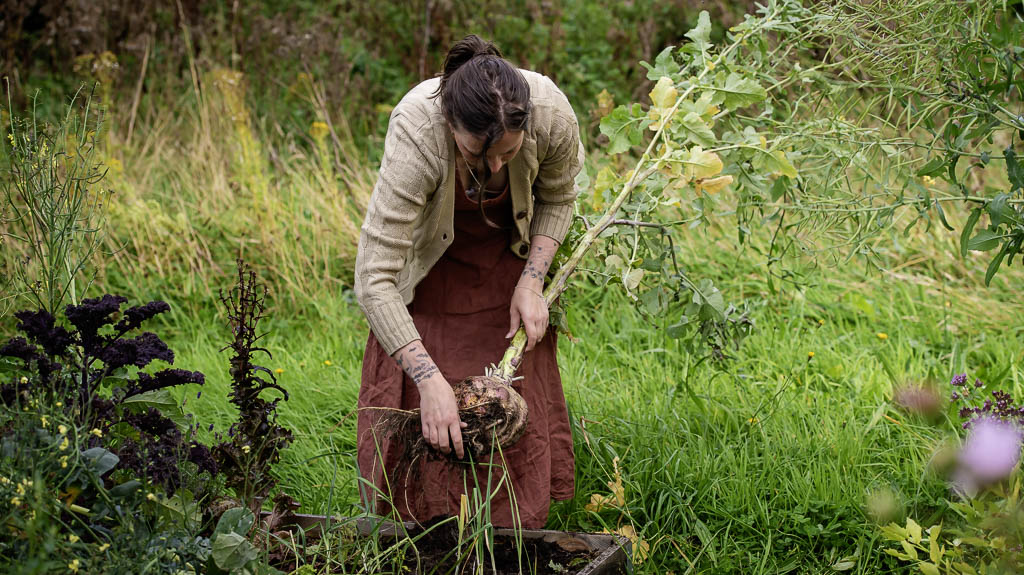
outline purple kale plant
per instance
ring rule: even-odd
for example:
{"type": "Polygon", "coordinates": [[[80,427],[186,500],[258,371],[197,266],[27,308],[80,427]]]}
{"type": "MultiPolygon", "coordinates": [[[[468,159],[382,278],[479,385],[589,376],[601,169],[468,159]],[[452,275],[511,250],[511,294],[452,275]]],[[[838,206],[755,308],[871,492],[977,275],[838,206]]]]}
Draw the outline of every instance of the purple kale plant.
{"type": "Polygon", "coordinates": [[[215,475],[217,470],[210,449],[194,440],[194,433],[183,434],[174,421],[158,410],[132,399],[142,394],[189,384],[204,384],[203,373],[179,369],[164,369],[149,373],[141,370],[157,360],[173,364],[174,354],[158,336],[151,332],[134,333],[148,320],[170,309],[166,302],[156,301],[120,311],[127,298],[109,294],[98,298],[84,299],[80,304],[66,306],[64,313],[68,326],[60,325],[55,317],[45,310],[15,312],[17,328],[23,335],[10,338],[0,349],[0,356],[20,360],[21,368],[12,382],[0,385],[0,403],[15,408],[33,400],[59,406],[79,428],[98,431],[89,439],[90,447],[104,447],[119,456],[120,466],[163,487],[171,495],[178,489],[181,480],[180,461],[193,462],[199,471],[215,475]],[[135,431],[129,434],[110,432],[123,422],[135,431]]]}
{"type": "Polygon", "coordinates": [[[961,405],[959,415],[962,420],[961,427],[966,430],[972,428],[977,421],[988,419],[996,419],[1014,424],[1024,429],[1024,404],[1018,404],[1010,394],[1001,390],[993,390],[990,397],[984,397],[981,391],[985,384],[979,379],[975,379],[973,383],[969,383],[966,373],[954,375],[950,382],[952,389],[951,400],[961,405]]]}
{"type": "Polygon", "coordinates": [[[288,400],[288,392],[280,386],[271,370],[254,363],[254,356],[258,351],[272,357],[269,351],[255,344],[267,334],[258,334],[257,326],[265,311],[266,287],[257,282],[255,272],[248,270],[242,261],[238,260],[238,277],[236,286],[227,294],[221,293],[221,300],[226,308],[234,339],[220,351],[230,349],[233,353],[230,362],[231,387],[230,400],[239,410],[238,420],[229,428],[227,439],[215,447],[215,456],[220,472],[224,475],[226,486],[231,487],[242,502],[251,509],[258,511],[260,501],[268,495],[277,482],[270,472],[271,466],[279,461],[281,451],[291,443],[293,437],[290,431],[277,423],[277,406],[280,399],[288,400]],[[261,393],[272,388],[282,395],[270,401],[260,398],[261,393]]]}

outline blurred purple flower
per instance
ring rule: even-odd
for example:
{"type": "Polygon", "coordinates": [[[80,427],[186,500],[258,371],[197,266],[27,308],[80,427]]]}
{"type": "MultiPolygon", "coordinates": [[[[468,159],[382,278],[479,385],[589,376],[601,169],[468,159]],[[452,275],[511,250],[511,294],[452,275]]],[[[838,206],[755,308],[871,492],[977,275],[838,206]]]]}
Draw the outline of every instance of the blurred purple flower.
{"type": "Polygon", "coordinates": [[[951,385],[957,387],[965,385],[967,380],[967,376],[965,372],[954,376],[951,380],[951,385]]]}
{"type": "Polygon", "coordinates": [[[959,455],[957,471],[954,478],[957,488],[962,494],[973,495],[980,488],[1008,477],[1020,459],[1022,442],[1024,435],[1019,427],[1012,423],[993,418],[981,418],[974,422],[959,455]]]}

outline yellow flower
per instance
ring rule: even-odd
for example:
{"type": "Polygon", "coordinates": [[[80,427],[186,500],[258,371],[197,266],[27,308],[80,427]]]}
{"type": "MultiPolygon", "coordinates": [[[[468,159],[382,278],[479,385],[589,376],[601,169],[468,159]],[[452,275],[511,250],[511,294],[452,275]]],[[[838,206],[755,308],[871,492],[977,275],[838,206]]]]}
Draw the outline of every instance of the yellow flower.
{"type": "Polygon", "coordinates": [[[67,467],[67,463],[68,457],[63,455],[60,459],[60,465],[62,469],[66,468],[67,467]]]}
{"type": "Polygon", "coordinates": [[[935,181],[933,177],[926,175],[921,178],[924,185],[929,186],[933,185],[935,181]]]}
{"type": "Polygon", "coordinates": [[[98,547],[98,552],[103,552],[110,548],[110,544],[108,543],[104,543],[98,547]]]}
{"type": "Polygon", "coordinates": [[[78,542],[80,540],[79,536],[75,535],[76,534],[72,534],[68,536],[68,538],[69,542],[74,543],[78,542]]]}
{"type": "Polygon", "coordinates": [[[809,360],[815,356],[815,352],[811,351],[809,351],[807,355],[809,360]]]}
{"type": "Polygon", "coordinates": [[[55,403],[55,406],[59,408],[63,406],[63,403],[59,401],[55,403]]]}
{"type": "Polygon", "coordinates": [[[878,338],[879,339],[884,341],[884,340],[888,339],[888,335],[883,332],[879,332],[875,334],[878,338]]]}
{"type": "Polygon", "coordinates": [[[332,364],[333,363],[329,360],[325,360],[324,363],[325,366],[331,366],[332,364]]]}
{"type": "Polygon", "coordinates": [[[716,66],[715,62],[710,60],[707,61],[707,66],[708,70],[714,70],[716,66]]]}
{"type": "Polygon", "coordinates": [[[22,378],[21,376],[20,383],[23,384],[27,384],[28,382],[28,378],[23,376],[22,378]]]}
{"type": "Polygon", "coordinates": [[[278,368],[274,370],[274,373],[278,375],[282,374],[284,371],[284,369],[280,368],[278,368]]]}
{"type": "Polygon", "coordinates": [[[18,497],[13,497],[10,499],[10,503],[15,506],[19,506],[22,502],[20,498],[18,497]]]}
{"type": "Polygon", "coordinates": [[[58,427],[58,429],[59,433],[63,435],[67,433],[68,429],[65,425],[61,424],[58,427]]]}
{"type": "Polygon", "coordinates": [[[325,139],[328,133],[328,127],[326,123],[321,121],[314,121],[311,125],[309,131],[311,137],[315,140],[319,142],[325,139]]]}
{"type": "Polygon", "coordinates": [[[146,499],[150,501],[156,501],[157,499],[156,495],[153,493],[149,493],[146,495],[146,499]]]}
{"type": "Polygon", "coordinates": [[[7,477],[3,476],[0,476],[0,484],[4,484],[5,485],[10,483],[10,481],[7,477]]]}
{"type": "Polygon", "coordinates": [[[73,559],[68,565],[69,570],[73,572],[73,573],[77,573],[78,572],[80,567],[80,563],[79,559],[73,559]]]}
{"type": "Polygon", "coordinates": [[[818,322],[819,326],[823,326],[825,324],[825,320],[823,319],[819,319],[818,322]]]}
{"type": "Polygon", "coordinates": [[[102,431],[97,428],[95,428],[90,431],[91,434],[96,436],[97,437],[102,437],[103,435],[102,431]]]}
{"type": "Polygon", "coordinates": [[[247,454],[250,453],[251,449],[249,445],[245,445],[243,446],[242,447],[242,451],[247,454]]]}
{"type": "Polygon", "coordinates": [[[44,415],[40,417],[41,423],[41,424],[44,429],[48,427],[49,421],[48,423],[48,418],[44,415]]]}
{"type": "Polygon", "coordinates": [[[65,436],[59,446],[58,445],[59,450],[63,451],[67,449],[69,445],[69,441],[67,437],[65,436]]]}

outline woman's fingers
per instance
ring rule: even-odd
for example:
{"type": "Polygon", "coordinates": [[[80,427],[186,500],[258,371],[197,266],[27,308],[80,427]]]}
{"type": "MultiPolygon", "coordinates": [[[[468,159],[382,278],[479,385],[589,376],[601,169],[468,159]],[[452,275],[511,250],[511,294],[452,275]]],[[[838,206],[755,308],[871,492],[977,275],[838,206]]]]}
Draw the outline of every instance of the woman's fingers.
{"type": "Polygon", "coordinates": [[[463,439],[462,438],[460,422],[456,421],[451,423],[447,430],[450,435],[456,456],[461,459],[464,457],[463,439]]]}

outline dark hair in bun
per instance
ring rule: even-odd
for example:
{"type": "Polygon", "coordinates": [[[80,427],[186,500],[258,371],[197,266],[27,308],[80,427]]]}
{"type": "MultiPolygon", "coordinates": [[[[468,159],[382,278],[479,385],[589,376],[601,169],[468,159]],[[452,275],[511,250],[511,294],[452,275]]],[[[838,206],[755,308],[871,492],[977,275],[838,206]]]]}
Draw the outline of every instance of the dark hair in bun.
{"type": "Polygon", "coordinates": [[[505,132],[514,132],[526,129],[530,111],[530,88],[524,77],[515,66],[503,58],[495,45],[475,35],[469,35],[452,46],[446,57],[439,89],[433,96],[440,96],[443,113],[447,121],[458,128],[485,140],[485,149],[493,142],[501,138],[505,132]]]}

